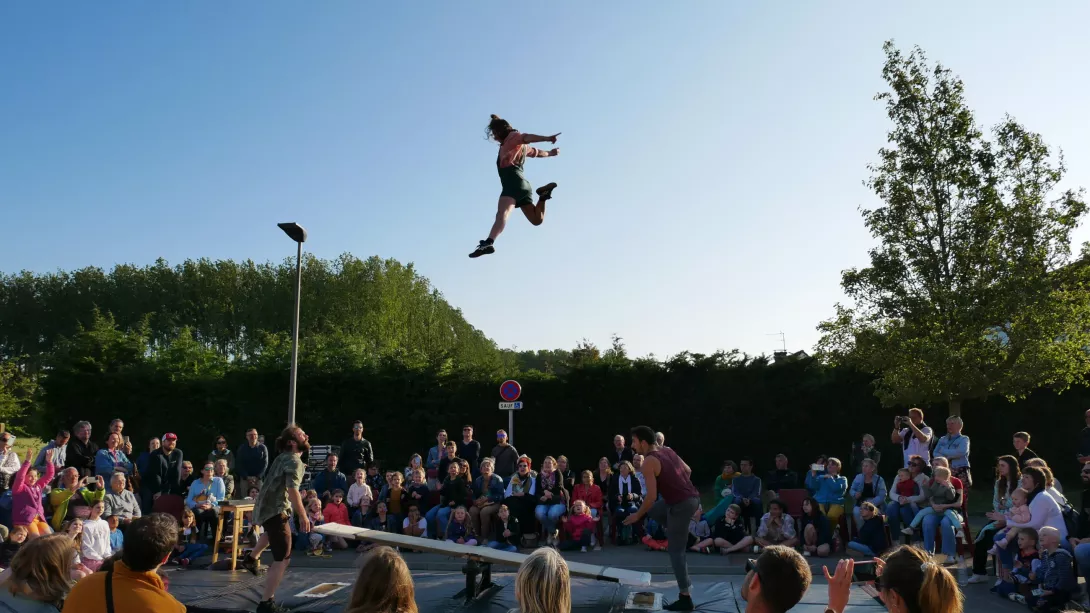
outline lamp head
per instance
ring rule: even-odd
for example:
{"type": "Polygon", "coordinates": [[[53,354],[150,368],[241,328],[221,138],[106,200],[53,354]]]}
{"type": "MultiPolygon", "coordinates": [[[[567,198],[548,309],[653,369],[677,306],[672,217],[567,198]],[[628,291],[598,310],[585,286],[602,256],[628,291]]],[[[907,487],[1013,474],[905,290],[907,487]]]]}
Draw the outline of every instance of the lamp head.
{"type": "Polygon", "coordinates": [[[279,228],[283,230],[292,240],[298,243],[302,243],[306,241],[307,237],[307,232],[303,227],[294,222],[284,222],[277,224],[279,228]]]}

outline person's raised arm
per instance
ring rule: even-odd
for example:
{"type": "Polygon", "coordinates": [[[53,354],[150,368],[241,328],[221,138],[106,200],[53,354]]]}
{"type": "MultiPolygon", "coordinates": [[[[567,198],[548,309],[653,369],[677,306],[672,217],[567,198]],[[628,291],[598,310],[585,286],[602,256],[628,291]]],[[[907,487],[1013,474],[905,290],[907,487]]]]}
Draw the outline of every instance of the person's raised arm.
{"type": "Polygon", "coordinates": [[[912,431],[911,435],[915,437],[919,442],[925,444],[929,443],[932,435],[930,433],[926,433],[919,428],[909,419],[908,426],[912,431]]]}
{"type": "Polygon", "coordinates": [[[899,418],[895,418],[893,431],[891,437],[891,442],[895,444],[900,444],[904,441],[901,435],[901,429],[902,423],[899,418]]]}
{"type": "Polygon", "coordinates": [[[547,151],[540,149],[535,148],[531,148],[527,156],[530,157],[539,158],[554,157],[559,155],[559,148],[554,148],[551,150],[547,151]]]}
{"type": "Polygon", "coordinates": [[[540,142],[547,142],[555,144],[560,132],[550,136],[544,136],[526,133],[522,133],[522,142],[525,144],[530,144],[540,142]]]}

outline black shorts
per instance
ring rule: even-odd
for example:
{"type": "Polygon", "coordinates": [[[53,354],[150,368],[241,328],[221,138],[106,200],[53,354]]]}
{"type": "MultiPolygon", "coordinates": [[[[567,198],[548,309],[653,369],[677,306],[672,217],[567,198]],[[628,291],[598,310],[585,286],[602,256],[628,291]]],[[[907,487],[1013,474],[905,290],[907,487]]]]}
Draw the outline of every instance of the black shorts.
{"type": "Polygon", "coordinates": [[[735,546],[746,536],[744,528],[738,524],[731,526],[717,522],[713,531],[713,538],[723,539],[735,546]]]}
{"type": "Polygon", "coordinates": [[[280,514],[263,522],[262,526],[268,536],[269,542],[269,549],[271,550],[274,562],[278,562],[290,559],[292,547],[292,535],[288,518],[285,514],[280,514]]]}

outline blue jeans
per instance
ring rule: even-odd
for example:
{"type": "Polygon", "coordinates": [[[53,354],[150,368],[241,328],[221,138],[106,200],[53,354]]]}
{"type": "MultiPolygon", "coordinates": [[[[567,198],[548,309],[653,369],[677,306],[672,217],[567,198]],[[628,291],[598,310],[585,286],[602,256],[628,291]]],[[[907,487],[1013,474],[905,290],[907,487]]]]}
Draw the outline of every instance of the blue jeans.
{"type": "Polygon", "coordinates": [[[439,507],[436,516],[437,529],[436,536],[441,540],[445,539],[447,525],[454,510],[452,507],[447,506],[445,507],[439,507]]]}
{"type": "Polygon", "coordinates": [[[887,517],[890,530],[894,535],[894,539],[901,528],[900,522],[910,523],[918,510],[915,504],[911,503],[901,505],[898,501],[894,500],[887,505],[885,513],[887,517]]]}
{"type": "Polygon", "coordinates": [[[436,527],[437,516],[442,507],[436,506],[430,509],[425,513],[425,517],[429,533],[435,538],[442,537],[441,533],[437,532],[436,527]]]}
{"type": "Polygon", "coordinates": [[[1087,584],[1090,585],[1090,543],[1084,543],[1074,547],[1074,556],[1077,562],[1079,573],[1087,580],[1087,584]]]}
{"type": "Polygon", "coordinates": [[[509,552],[516,552],[518,551],[517,547],[513,545],[509,545],[495,541],[488,541],[488,547],[492,549],[509,552]]]}
{"type": "Polygon", "coordinates": [[[190,560],[199,557],[208,551],[208,546],[201,543],[191,543],[186,545],[185,550],[174,557],[177,559],[185,559],[190,560]]]}
{"type": "Polygon", "coordinates": [[[734,501],[734,496],[731,495],[724,498],[712,509],[704,513],[704,518],[710,527],[720,518],[724,517],[728,508],[734,501]]]}
{"type": "Polygon", "coordinates": [[[878,555],[874,552],[866,545],[856,541],[850,541],[846,546],[847,549],[859,552],[870,557],[875,557],[878,555]]]}
{"type": "Polygon", "coordinates": [[[542,526],[543,532],[543,537],[552,536],[556,529],[556,525],[560,518],[566,511],[566,505],[562,504],[541,504],[536,506],[535,511],[535,516],[542,526]]]}
{"type": "MultiPolygon", "coordinates": [[[[937,513],[933,507],[926,507],[917,513],[911,522],[909,527],[916,529],[927,518],[937,513]]],[[[941,514],[956,525],[960,525],[961,521],[960,515],[954,509],[947,509],[941,514]]]]}
{"type": "Polygon", "coordinates": [[[941,528],[942,534],[942,552],[950,559],[956,558],[957,551],[956,529],[961,526],[960,516],[955,524],[944,514],[931,513],[924,518],[923,525],[923,540],[924,548],[929,552],[934,553],[936,534],[941,528]]]}

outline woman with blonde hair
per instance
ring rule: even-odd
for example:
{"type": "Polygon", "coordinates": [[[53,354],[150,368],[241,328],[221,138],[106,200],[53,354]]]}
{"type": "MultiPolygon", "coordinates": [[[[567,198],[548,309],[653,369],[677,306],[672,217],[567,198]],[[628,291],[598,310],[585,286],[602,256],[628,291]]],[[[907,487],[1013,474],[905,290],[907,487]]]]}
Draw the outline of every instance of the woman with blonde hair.
{"type": "Polygon", "coordinates": [[[930,554],[921,549],[909,546],[901,546],[881,559],[876,559],[878,578],[876,585],[879,589],[881,598],[890,613],[962,613],[964,597],[951,573],[940,565],[933,562],[930,554]]]}
{"type": "Polygon", "coordinates": [[[6,574],[8,578],[0,588],[0,608],[16,611],[48,611],[50,606],[59,611],[73,584],[70,578],[71,566],[75,552],[73,541],[67,535],[57,534],[42,537],[25,543],[14,557],[6,574]]]}
{"type": "Polygon", "coordinates": [[[406,563],[390,546],[377,546],[363,557],[359,574],[348,605],[345,613],[419,613],[415,601],[413,580],[406,563]]]}
{"type": "Polygon", "coordinates": [[[515,597],[519,606],[518,613],[571,613],[571,591],[569,570],[567,564],[558,552],[551,548],[538,548],[520,566],[515,581],[515,597]]]}

